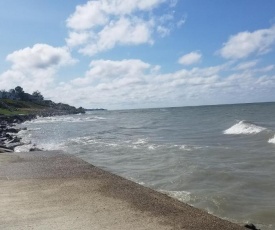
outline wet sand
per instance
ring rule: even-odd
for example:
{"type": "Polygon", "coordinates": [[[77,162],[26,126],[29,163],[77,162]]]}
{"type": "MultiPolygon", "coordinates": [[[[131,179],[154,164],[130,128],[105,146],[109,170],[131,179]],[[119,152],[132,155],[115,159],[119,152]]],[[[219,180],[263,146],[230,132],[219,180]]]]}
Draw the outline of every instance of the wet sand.
{"type": "Polygon", "coordinates": [[[1,202],[0,209],[0,230],[27,229],[81,229],[85,230],[96,229],[124,230],[137,229],[151,229],[166,230],[170,229],[215,230],[240,230],[245,228],[213,216],[201,210],[195,208],[155,191],[105,171],[71,155],[56,151],[17,153],[0,153],[0,198],[1,202]]]}

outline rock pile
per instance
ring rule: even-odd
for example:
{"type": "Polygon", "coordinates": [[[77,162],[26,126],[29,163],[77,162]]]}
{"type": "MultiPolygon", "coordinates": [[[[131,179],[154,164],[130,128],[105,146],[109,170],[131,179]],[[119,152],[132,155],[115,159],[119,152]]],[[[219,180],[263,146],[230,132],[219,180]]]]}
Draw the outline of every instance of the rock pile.
{"type": "Polygon", "coordinates": [[[0,153],[7,152],[13,152],[15,148],[16,147],[22,145],[21,138],[18,137],[17,134],[21,129],[14,128],[15,125],[29,120],[35,119],[37,117],[34,115],[17,115],[13,116],[0,116],[0,153]]]}

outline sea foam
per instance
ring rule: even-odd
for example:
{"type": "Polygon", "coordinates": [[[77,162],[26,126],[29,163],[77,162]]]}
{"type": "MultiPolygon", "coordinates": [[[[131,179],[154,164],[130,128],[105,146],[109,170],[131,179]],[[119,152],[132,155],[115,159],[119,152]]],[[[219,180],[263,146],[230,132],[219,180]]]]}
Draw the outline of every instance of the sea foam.
{"type": "Polygon", "coordinates": [[[241,121],[239,122],[223,132],[225,134],[235,135],[244,134],[248,135],[251,134],[257,134],[265,130],[266,130],[266,128],[259,126],[256,125],[245,121],[241,121]]]}
{"type": "Polygon", "coordinates": [[[268,143],[270,143],[275,144],[275,135],[273,138],[269,139],[268,143]]]}
{"type": "Polygon", "coordinates": [[[75,115],[77,116],[62,116],[44,117],[38,117],[37,119],[30,121],[25,122],[28,123],[42,124],[46,123],[74,123],[87,122],[91,121],[92,122],[100,120],[104,120],[107,118],[96,116],[82,117],[79,115],[75,115]]]}

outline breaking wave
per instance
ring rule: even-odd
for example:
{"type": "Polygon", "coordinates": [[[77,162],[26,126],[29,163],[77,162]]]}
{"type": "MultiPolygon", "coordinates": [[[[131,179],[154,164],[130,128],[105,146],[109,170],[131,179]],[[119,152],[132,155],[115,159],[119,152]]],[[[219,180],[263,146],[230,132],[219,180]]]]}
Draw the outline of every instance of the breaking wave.
{"type": "Polygon", "coordinates": [[[269,139],[268,143],[270,143],[275,144],[275,135],[273,138],[269,139]]]}
{"type": "Polygon", "coordinates": [[[179,200],[183,202],[189,202],[191,198],[191,193],[186,191],[173,191],[159,190],[159,192],[163,193],[171,197],[179,200]]]}
{"type": "Polygon", "coordinates": [[[223,132],[225,134],[235,135],[246,134],[246,135],[253,134],[257,134],[265,130],[266,130],[266,128],[250,123],[246,121],[241,121],[239,122],[223,132]]]}
{"type": "Polygon", "coordinates": [[[25,122],[28,123],[34,123],[38,124],[49,123],[72,123],[86,122],[93,121],[104,120],[107,118],[97,116],[81,117],[81,115],[77,115],[79,116],[64,116],[46,117],[38,117],[37,119],[30,121],[25,122]]]}

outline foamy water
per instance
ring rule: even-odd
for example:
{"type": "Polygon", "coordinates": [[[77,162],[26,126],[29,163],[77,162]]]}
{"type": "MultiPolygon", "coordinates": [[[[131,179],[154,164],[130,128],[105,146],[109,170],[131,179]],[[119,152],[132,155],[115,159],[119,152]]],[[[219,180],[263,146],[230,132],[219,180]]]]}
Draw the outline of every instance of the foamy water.
{"type": "Polygon", "coordinates": [[[275,135],[273,138],[269,139],[269,141],[267,142],[274,144],[275,144],[275,135]]]}
{"type": "Polygon", "coordinates": [[[216,106],[117,111],[99,111],[83,115],[42,118],[23,124],[29,129],[20,132],[26,145],[18,147],[16,151],[23,151],[34,146],[45,149],[60,149],[75,155],[97,166],[169,195],[175,198],[228,220],[241,224],[252,222],[262,229],[275,229],[275,202],[274,198],[275,190],[275,120],[273,116],[275,109],[275,104],[261,104],[216,106]]]}
{"type": "Polygon", "coordinates": [[[248,122],[244,121],[241,121],[239,122],[228,129],[224,131],[224,134],[238,135],[243,134],[257,134],[265,130],[266,130],[266,128],[252,124],[248,122]]]}

